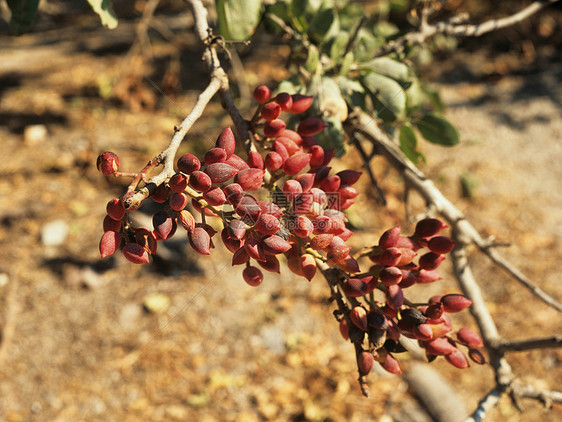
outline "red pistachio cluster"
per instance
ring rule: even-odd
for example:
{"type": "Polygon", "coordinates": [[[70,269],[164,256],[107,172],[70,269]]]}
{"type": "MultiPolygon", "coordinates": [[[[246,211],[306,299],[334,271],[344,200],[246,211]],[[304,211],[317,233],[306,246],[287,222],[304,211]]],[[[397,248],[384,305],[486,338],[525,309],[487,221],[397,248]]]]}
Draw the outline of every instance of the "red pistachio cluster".
{"type": "Polygon", "coordinates": [[[436,270],[455,245],[452,240],[438,233],[447,226],[437,219],[427,218],[418,223],[412,236],[402,236],[400,226],[389,229],[382,235],[377,246],[370,248],[366,254],[374,264],[369,272],[347,279],[341,287],[348,298],[366,298],[367,306],[354,299],[349,299],[353,305],[348,314],[340,316],[340,330],[344,339],[350,339],[356,346],[359,372],[364,375],[370,372],[375,361],[379,362],[384,369],[392,373],[401,373],[400,365],[394,354],[407,351],[400,342],[401,336],[418,340],[420,346],[424,349],[430,362],[438,356],[444,356],[449,363],[458,368],[465,368],[469,366],[467,358],[457,346],[461,345],[467,347],[469,357],[475,362],[481,364],[486,361],[479,349],[484,346],[479,336],[468,328],[461,328],[454,339],[452,323],[448,314],[461,311],[472,305],[472,301],[459,294],[451,294],[431,297],[426,304],[413,304],[405,298],[404,289],[417,284],[426,284],[442,279],[436,270]],[[372,293],[376,288],[384,293],[385,303],[374,300],[372,293]]]}
{"type": "MultiPolygon", "coordinates": [[[[316,258],[324,259],[345,271],[359,272],[358,264],[349,254],[351,248],[344,243],[353,234],[345,225],[347,219],[342,211],[351,206],[359,192],[352,186],[362,173],[351,170],[344,170],[332,175],[329,164],[334,154],[333,149],[326,149],[318,145],[314,137],[326,127],[323,121],[313,118],[302,119],[295,130],[288,129],[281,117],[282,112],[293,114],[304,112],[311,106],[313,97],[280,93],[273,100],[267,87],[259,86],[254,95],[260,104],[251,123],[255,144],[261,151],[251,150],[246,160],[236,154],[236,139],[230,127],[225,128],[218,137],[215,146],[207,151],[202,160],[191,154],[186,154],[177,159],[177,173],[151,193],[150,198],[164,206],[153,217],[153,229],[133,226],[128,220],[123,198],[112,199],[108,204],[100,250],[102,257],[109,256],[122,247],[124,256],[133,263],[148,263],[150,255],[156,254],[157,243],[174,235],[179,224],[186,230],[190,245],[198,253],[208,255],[214,246],[213,238],[217,232],[205,219],[209,217],[221,218],[222,226],[220,237],[227,249],[233,253],[232,265],[246,265],[242,278],[253,287],[262,283],[263,274],[253,261],[263,269],[274,272],[280,272],[279,255],[284,254],[290,270],[311,280],[316,273],[316,258]]],[[[98,168],[105,175],[115,174],[119,161],[115,153],[105,152],[98,157],[98,168]]]]}
{"type": "MultiPolygon", "coordinates": [[[[468,367],[468,360],[458,346],[467,347],[469,358],[478,363],[484,363],[480,336],[465,327],[454,333],[448,314],[463,310],[473,303],[462,295],[452,294],[430,298],[427,303],[412,303],[405,297],[404,290],[414,285],[422,285],[442,279],[436,270],[454,246],[453,240],[439,234],[446,226],[440,220],[428,218],[419,222],[412,236],[402,236],[400,226],[387,230],[375,246],[353,255],[346,242],[353,234],[347,225],[345,210],[353,204],[358,192],[354,187],[362,172],[343,170],[332,174],[331,162],[335,151],[318,145],[315,138],[326,126],[323,121],[312,117],[303,118],[291,130],[283,118],[308,111],[313,102],[313,97],[296,94],[280,93],[273,97],[269,89],[262,85],[254,90],[254,97],[259,104],[249,124],[252,140],[252,148],[245,159],[236,154],[237,143],[230,127],[225,128],[202,158],[187,153],[176,161],[176,172],[163,183],[150,189],[150,198],[162,207],[152,216],[152,227],[135,227],[127,216],[133,209],[126,209],[124,199],[135,192],[135,183],[123,197],[109,200],[99,248],[102,258],[121,250],[126,259],[137,264],[148,263],[157,250],[158,243],[173,236],[179,226],[184,229],[192,249],[202,255],[210,254],[217,236],[232,254],[232,265],[244,265],[243,278],[248,285],[257,286],[264,280],[262,270],[279,273],[282,261],[293,272],[310,281],[315,275],[319,264],[333,269],[337,279],[338,310],[336,314],[343,337],[354,343],[358,368],[362,376],[368,374],[377,360],[388,372],[401,373],[400,365],[394,355],[406,351],[400,341],[404,337],[416,339],[425,350],[430,361],[440,355],[457,368],[468,367]],[[371,260],[369,272],[361,273],[359,259],[371,260]],[[208,219],[215,219],[221,226],[209,224],[208,219]]],[[[98,157],[97,167],[105,175],[134,176],[137,184],[143,174],[118,173],[119,159],[113,152],[104,152],[98,157]]]]}

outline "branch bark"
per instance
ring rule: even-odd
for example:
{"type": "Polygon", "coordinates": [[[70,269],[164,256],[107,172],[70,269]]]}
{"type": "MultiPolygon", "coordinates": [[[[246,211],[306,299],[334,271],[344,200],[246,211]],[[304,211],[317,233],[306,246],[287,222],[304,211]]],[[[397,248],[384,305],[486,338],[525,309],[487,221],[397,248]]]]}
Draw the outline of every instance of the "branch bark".
{"type": "Polygon", "coordinates": [[[560,0],[538,0],[516,13],[506,17],[494,20],[489,20],[480,24],[458,24],[458,15],[451,20],[438,22],[434,24],[429,24],[423,20],[418,31],[410,32],[384,45],[379,51],[375,53],[375,57],[385,56],[391,53],[401,53],[407,45],[417,45],[422,44],[436,34],[443,34],[461,37],[479,37],[489,32],[512,26],[526,19],[541,10],[547,6],[555,3],[560,0]]]}

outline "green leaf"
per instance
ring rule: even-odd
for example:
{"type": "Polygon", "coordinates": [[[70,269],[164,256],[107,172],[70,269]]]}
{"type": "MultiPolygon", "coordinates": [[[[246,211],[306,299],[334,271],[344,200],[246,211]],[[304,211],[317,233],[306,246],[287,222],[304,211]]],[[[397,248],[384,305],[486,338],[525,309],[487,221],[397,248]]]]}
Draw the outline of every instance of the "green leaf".
{"type": "Polygon", "coordinates": [[[111,8],[111,4],[110,0],[88,0],[88,2],[96,14],[97,13],[99,15],[102,25],[110,29],[114,29],[118,26],[118,21],[116,16],[111,8]]]}
{"type": "Polygon", "coordinates": [[[347,77],[340,76],[335,79],[339,86],[342,95],[348,104],[349,108],[353,110],[356,107],[358,107],[365,111],[366,106],[366,97],[365,88],[356,80],[347,78],[347,77]]]}
{"type": "Polygon", "coordinates": [[[311,44],[308,50],[308,54],[307,59],[304,66],[307,71],[311,73],[315,73],[316,72],[319,61],[319,53],[318,49],[315,45],[311,44]]]}
{"type": "Polygon", "coordinates": [[[375,24],[373,28],[373,31],[375,35],[380,36],[386,38],[388,38],[398,34],[399,30],[397,26],[387,21],[380,21],[375,24]]]}
{"type": "Polygon", "coordinates": [[[361,67],[367,67],[375,72],[391,78],[395,80],[403,83],[407,82],[411,82],[412,76],[409,67],[403,63],[397,61],[386,57],[379,57],[362,64],[361,67]]]}
{"type": "Polygon", "coordinates": [[[420,158],[425,162],[425,157],[417,149],[417,140],[416,135],[413,129],[410,125],[404,124],[400,129],[399,138],[400,148],[407,158],[411,160],[414,164],[418,164],[420,158]]]}
{"type": "Polygon", "coordinates": [[[360,28],[358,35],[354,44],[353,50],[357,61],[361,62],[370,60],[373,56],[377,48],[379,48],[383,43],[380,39],[376,39],[369,31],[364,28],[360,28]]]}
{"type": "Polygon", "coordinates": [[[362,80],[362,84],[369,92],[371,96],[375,110],[380,118],[386,121],[391,121],[395,120],[403,115],[406,105],[406,95],[402,86],[392,79],[377,73],[372,73],[365,76],[362,80]]]}
{"type": "Polygon", "coordinates": [[[354,61],[354,55],[352,51],[349,51],[343,58],[341,62],[339,73],[339,74],[344,76],[348,74],[354,61]]]}
{"type": "Polygon", "coordinates": [[[291,10],[293,15],[296,16],[312,15],[316,13],[321,7],[323,2],[322,0],[293,0],[291,3],[291,10]]]}
{"type": "Polygon", "coordinates": [[[254,32],[259,21],[262,4],[261,0],[216,0],[216,7],[218,19],[219,32],[226,40],[243,41],[248,39],[254,32]]]}
{"type": "Polygon", "coordinates": [[[341,60],[345,52],[346,47],[350,37],[349,33],[345,31],[340,31],[336,36],[331,44],[330,48],[329,53],[330,58],[336,62],[341,60]]]}
{"type": "Polygon", "coordinates": [[[11,18],[9,24],[9,29],[12,34],[18,36],[30,30],[33,25],[38,8],[39,0],[7,0],[8,7],[10,8],[11,14],[11,18]]]}
{"type": "Polygon", "coordinates": [[[415,122],[417,128],[425,139],[432,143],[444,146],[452,146],[459,143],[459,135],[457,130],[450,122],[440,115],[433,113],[429,113],[424,116],[415,122]]]}
{"type": "Polygon", "coordinates": [[[341,121],[347,120],[348,112],[347,103],[342,95],[340,87],[335,79],[331,77],[325,77],[321,79],[319,92],[316,94],[319,99],[320,109],[322,115],[333,117],[341,121]]]}
{"type": "Polygon", "coordinates": [[[318,13],[314,14],[310,24],[309,30],[314,38],[319,41],[323,41],[332,37],[336,34],[339,29],[339,25],[338,16],[336,10],[332,8],[322,10],[318,13]]]}

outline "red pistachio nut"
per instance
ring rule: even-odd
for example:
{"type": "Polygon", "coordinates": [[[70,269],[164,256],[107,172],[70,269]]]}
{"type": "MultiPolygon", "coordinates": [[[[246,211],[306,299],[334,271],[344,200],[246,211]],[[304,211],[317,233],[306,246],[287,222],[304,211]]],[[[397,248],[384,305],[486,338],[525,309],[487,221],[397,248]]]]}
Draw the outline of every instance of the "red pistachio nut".
{"type": "Polygon", "coordinates": [[[195,223],[196,225],[195,219],[191,212],[187,210],[184,209],[179,212],[178,216],[178,220],[179,222],[186,231],[191,232],[195,229],[195,223]]]}
{"type": "Polygon", "coordinates": [[[170,193],[170,189],[163,184],[162,184],[158,186],[157,186],[153,193],[150,196],[155,202],[160,203],[164,203],[168,200],[170,193]]]}
{"type": "Polygon", "coordinates": [[[265,85],[260,85],[255,88],[255,89],[253,93],[253,96],[256,101],[260,103],[264,103],[270,100],[271,98],[271,90],[265,85]]]}
{"type": "Polygon", "coordinates": [[[213,148],[206,152],[204,159],[204,163],[207,165],[215,163],[221,163],[226,161],[227,159],[227,153],[225,149],[221,148],[213,148]]]}
{"type": "Polygon", "coordinates": [[[445,254],[451,252],[454,247],[455,243],[452,239],[444,236],[434,236],[429,240],[427,245],[430,250],[431,251],[437,254],[445,254]]]}
{"type": "Polygon", "coordinates": [[[198,171],[201,167],[200,160],[195,156],[191,154],[184,154],[179,158],[177,162],[177,166],[178,170],[187,175],[191,175],[194,171],[198,171]]]}
{"type": "Polygon", "coordinates": [[[235,238],[229,237],[229,232],[228,228],[224,228],[221,232],[221,239],[226,248],[232,253],[234,253],[237,251],[242,248],[243,249],[241,240],[235,238]]]}
{"type": "Polygon", "coordinates": [[[249,261],[250,257],[248,253],[244,247],[240,247],[239,249],[234,252],[232,259],[232,266],[241,265],[246,263],[249,261]]]}
{"type": "Polygon", "coordinates": [[[396,310],[400,309],[404,302],[404,294],[401,288],[397,285],[392,285],[387,287],[387,289],[385,293],[386,299],[387,304],[391,307],[396,310]]]}
{"type": "Polygon", "coordinates": [[[384,360],[381,364],[381,365],[385,370],[389,372],[397,375],[402,374],[402,370],[401,369],[398,361],[389,353],[388,352],[384,360]]]}
{"type": "Polygon", "coordinates": [[[291,95],[285,92],[283,92],[278,94],[275,98],[275,102],[280,105],[281,108],[285,111],[289,111],[293,105],[293,99],[291,95]]]}
{"type": "Polygon", "coordinates": [[[170,179],[168,183],[171,191],[176,193],[180,193],[184,191],[187,186],[188,182],[187,178],[184,174],[178,173],[173,176],[170,179]]]}
{"type": "Polygon", "coordinates": [[[428,354],[440,356],[449,354],[454,352],[458,349],[445,338],[441,337],[440,338],[436,338],[432,340],[426,341],[423,346],[428,354]]]}
{"type": "Polygon", "coordinates": [[[240,170],[248,169],[250,167],[249,166],[244,159],[239,156],[235,154],[233,154],[227,159],[226,163],[240,170]]]}
{"type": "Polygon", "coordinates": [[[469,365],[468,361],[465,355],[458,349],[457,349],[453,352],[445,355],[445,359],[452,365],[460,369],[463,369],[468,367],[469,365]]]}
{"type": "Polygon", "coordinates": [[[212,184],[218,184],[223,183],[233,178],[239,171],[236,167],[226,163],[220,163],[218,162],[210,164],[205,168],[204,173],[209,176],[210,180],[212,184]]]}
{"type": "Polygon", "coordinates": [[[301,136],[313,136],[319,133],[328,126],[324,121],[314,118],[309,118],[300,122],[298,126],[297,131],[301,136]]]}
{"type": "Polygon", "coordinates": [[[463,327],[457,333],[457,338],[459,342],[471,348],[480,348],[484,346],[483,342],[480,336],[469,328],[463,327]]]}
{"type": "Polygon", "coordinates": [[[255,225],[255,230],[263,234],[268,235],[272,235],[276,233],[280,230],[281,226],[280,222],[277,218],[272,215],[268,214],[262,214],[258,218],[255,225]]]}
{"type": "Polygon", "coordinates": [[[263,183],[264,170],[256,168],[250,168],[248,169],[242,170],[236,174],[235,179],[235,183],[237,183],[241,186],[244,191],[254,191],[260,189],[263,183]]]}
{"type": "Polygon", "coordinates": [[[224,149],[226,153],[226,158],[229,159],[233,154],[235,150],[236,144],[234,134],[230,126],[224,129],[218,137],[216,143],[215,147],[224,149]]]}
{"type": "Polygon", "coordinates": [[[428,238],[436,235],[443,229],[448,226],[438,219],[431,218],[427,218],[418,222],[415,229],[414,237],[423,238],[428,238]]]}
{"type": "Polygon", "coordinates": [[[187,205],[189,201],[189,197],[184,193],[180,193],[174,193],[170,196],[169,201],[170,208],[175,211],[180,211],[184,209],[187,205]]]}
{"type": "Polygon", "coordinates": [[[362,351],[364,352],[359,353],[357,357],[357,364],[359,372],[362,376],[364,376],[370,373],[374,364],[374,358],[371,352],[362,351]]]}
{"type": "Polygon", "coordinates": [[[289,138],[281,136],[278,136],[275,141],[277,144],[282,144],[285,148],[286,149],[289,156],[291,156],[300,151],[302,151],[302,149],[299,145],[289,138]]]}
{"type": "Polygon", "coordinates": [[[260,285],[263,281],[263,273],[257,267],[249,266],[244,269],[242,274],[244,280],[248,285],[252,286],[256,286],[260,285]]]}
{"type": "Polygon", "coordinates": [[[159,211],[153,215],[152,221],[155,234],[158,240],[163,240],[167,239],[172,236],[175,231],[174,224],[175,222],[169,214],[165,211],[159,211]]]}
{"type": "Polygon", "coordinates": [[[153,232],[148,229],[143,227],[135,228],[135,239],[137,243],[147,250],[149,254],[155,255],[157,250],[157,241],[156,237],[153,232]]]}
{"type": "Polygon", "coordinates": [[[458,294],[449,294],[441,297],[441,302],[444,308],[444,312],[451,313],[459,312],[467,308],[473,304],[471,300],[462,295],[458,294]]]}
{"type": "Polygon", "coordinates": [[[266,154],[265,161],[265,167],[270,171],[275,171],[281,168],[282,166],[284,161],[282,157],[278,152],[275,151],[271,151],[266,154]]]}
{"type": "Polygon", "coordinates": [[[103,230],[104,232],[111,231],[120,232],[121,230],[122,220],[115,220],[108,215],[106,215],[103,221],[103,230]]]}
{"type": "Polygon", "coordinates": [[[299,94],[292,94],[292,105],[289,111],[294,114],[302,113],[308,109],[312,105],[313,101],[313,96],[307,96],[299,94]]]}
{"type": "Polygon", "coordinates": [[[262,118],[268,121],[272,121],[276,119],[280,116],[282,110],[280,105],[274,102],[265,104],[261,110],[260,114],[262,118]]]}
{"type": "Polygon", "coordinates": [[[104,258],[109,256],[115,253],[119,248],[121,243],[122,237],[120,233],[113,231],[105,231],[100,240],[99,249],[101,257],[104,258]]]}
{"type": "Polygon", "coordinates": [[[117,220],[121,220],[124,216],[126,212],[124,205],[122,200],[118,198],[114,198],[107,203],[106,209],[107,213],[112,219],[117,220]]]}
{"type": "Polygon", "coordinates": [[[310,154],[306,153],[297,153],[287,158],[283,165],[283,170],[289,175],[295,175],[299,173],[307,167],[310,161],[310,154]]]}
{"type": "Polygon", "coordinates": [[[244,196],[244,190],[239,184],[235,183],[231,183],[223,188],[223,191],[225,195],[227,202],[232,205],[237,205],[244,196]]]}
{"type": "MultiPolygon", "coordinates": [[[[291,244],[289,243],[281,237],[277,235],[272,235],[264,238],[261,241],[262,244],[266,253],[275,255],[287,252],[291,249],[291,244]]],[[[296,260],[299,267],[300,267],[300,261],[296,260]]]]}
{"type": "Polygon", "coordinates": [[[317,269],[317,265],[316,260],[313,255],[309,254],[305,254],[300,257],[300,264],[302,272],[305,278],[310,282],[316,273],[317,269]]]}
{"type": "Polygon", "coordinates": [[[346,295],[353,297],[360,297],[370,293],[376,288],[377,283],[377,279],[372,276],[367,276],[360,279],[356,278],[351,278],[347,280],[343,283],[343,289],[346,295]]]}
{"type": "Polygon", "coordinates": [[[264,248],[256,238],[252,236],[245,238],[244,247],[248,255],[252,258],[259,261],[265,261],[265,255],[264,248]]]}
{"type": "Polygon", "coordinates": [[[129,243],[124,246],[123,250],[123,254],[126,259],[131,262],[135,264],[143,264],[149,262],[149,255],[146,249],[140,245],[136,243],[129,243]]]}
{"type": "Polygon", "coordinates": [[[248,164],[250,168],[257,168],[263,170],[265,166],[263,156],[256,151],[250,151],[249,155],[248,156],[248,164]]]}
{"type": "Polygon", "coordinates": [[[381,282],[387,286],[394,285],[400,283],[402,279],[402,273],[399,268],[390,266],[391,267],[384,267],[381,271],[379,275],[381,282]]]}
{"type": "Polygon", "coordinates": [[[350,318],[354,325],[364,331],[367,331],[368,327],[367,315],[367,311],[361,306],[355,306],[350,312],[350,318]]]}
{"type": "Polygon", "coordinates": [[[200,254],[205,255],[210,255],[211,239],[209,233],[202,227],[196,227],[192,232],[188,231],[188,236],[189,242],[194,251],[200,254]]]}
{"type": "Polygon", "coordinates": [[[226,201],[226,196],[222,189],[221,188],[217,186],[218,187],[214,187],[207,191],[203,194],[203,198],[206,200],[209,205],[214,206],[219,206],[223,205],[226,201]]]}
{"type": "Polygon", "coordinates": [[[379,240],[378,246],[383,250],[393,247],[397,247],[396,246],[400,237],[401,230],[401,226],[396,226],[388,230],[383,233],[379,240]]]}
{"type": "Polygon", "coordinates": [[[194,171],[189,178],[189,186],[196,190],[200,192],[204,192],[210,189],[211,185],[212,185],[212,181],[208,174],[200,171],[194,171]]]}
{"type": "Polygon", "coordinates": [[[294,179],[294,180],[298,181],[301,185],[302,189],[302,192],[306,192],[310,191],[313,186],[314,182],[314,175],[310,173],[304,173],[299,175],[294,179]]]}
{"type": "Polygon", "coordinates": [[[97,163],[96,161],[97,168],[102,174],[107,176],[116,173],[119,168],[120,164],[118,156],[114,152],[107,151],[100,154],[97,158],[97,163]]]}
{"type": "Polygon", "coordinates": [[[427,271],[431,271],[437,269],[446,258],[444,255],[437,254],[433,252],[428,252],[421,256],[418,261],[420,268],[427,271]]]}
{"type": "Polygon", "coordinates": [[[265,261],[257,261],[257,262],[261,267],[267,271],[271,272],[280,273],[280,263],[278,259],[275,255],[272,255],[266,254],[265,259],[265,261]]]}
{"type": "Polygon", "coordinates": [[[286,124],[283,120],[277,119],[275,120],[266,122],[263,128],[264,135],[268,138],[275,138],[279,136],[282,131],[286,128],[286,124]]]}
{"type": "Polygon", "coordinates": [[[339,176],[343,185],[348,185],[350,186],[356,183],[359,179],[362,173],[362,172],[357,171],[348,169],[349,170],[344,170],[337,173],[336,175],[339,176]]]}

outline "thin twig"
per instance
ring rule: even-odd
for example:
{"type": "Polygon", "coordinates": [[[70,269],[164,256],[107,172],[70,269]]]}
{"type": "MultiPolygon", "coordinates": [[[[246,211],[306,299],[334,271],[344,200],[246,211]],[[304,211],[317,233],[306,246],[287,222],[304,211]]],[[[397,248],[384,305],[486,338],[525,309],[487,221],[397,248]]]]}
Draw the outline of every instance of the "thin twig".
{"type": "Polygon", "coordinates": [[[514,351],[521,351],[541,349],[548,348],[557,348],[562,347],[562,336],[558,335],[549,337],[533,339],[529,339],[516,341],[502,341],[498,344],[496,346],[497,349],[503,352],[514,351]]]}
{"type": "Polygon", "coordinates": [[[187,133],[193,125],[202,115],[207,105],[215,94],[218,92],[222,84],[221,80],[217,78],[212,78],[209,84],[204,91],[200,94],[196,103],[188,115],[176,129],[174,134],[167,148],[154,158],[157,162],[163,164],[163,168],[161,172],[149,179],[146,186],[128,196],[124,200],[125,207],[134,209],[139,206],[142,201],[150,195],[151,191],[171,177],[174,173],[174,160],[178,149],[180,145],[187,133]]]}
{"type": "Polygon", "coordinates": [[[445,34],[460,37],[477,37],[489,32],[515,25],[549,5],[555,3],[560,0],[538,0],[516,13],[506,17],[494,20],[489,20],[480,24],[458,24],[453,20],[441,21],[432,25],[430,24],[422,25],[419,31],[410,32],[386,44],[375,53],[375,57],[385,56],[391,53],[401,53],[407,46],[423,44],[428,39],[437,34],[445,34]]]}

